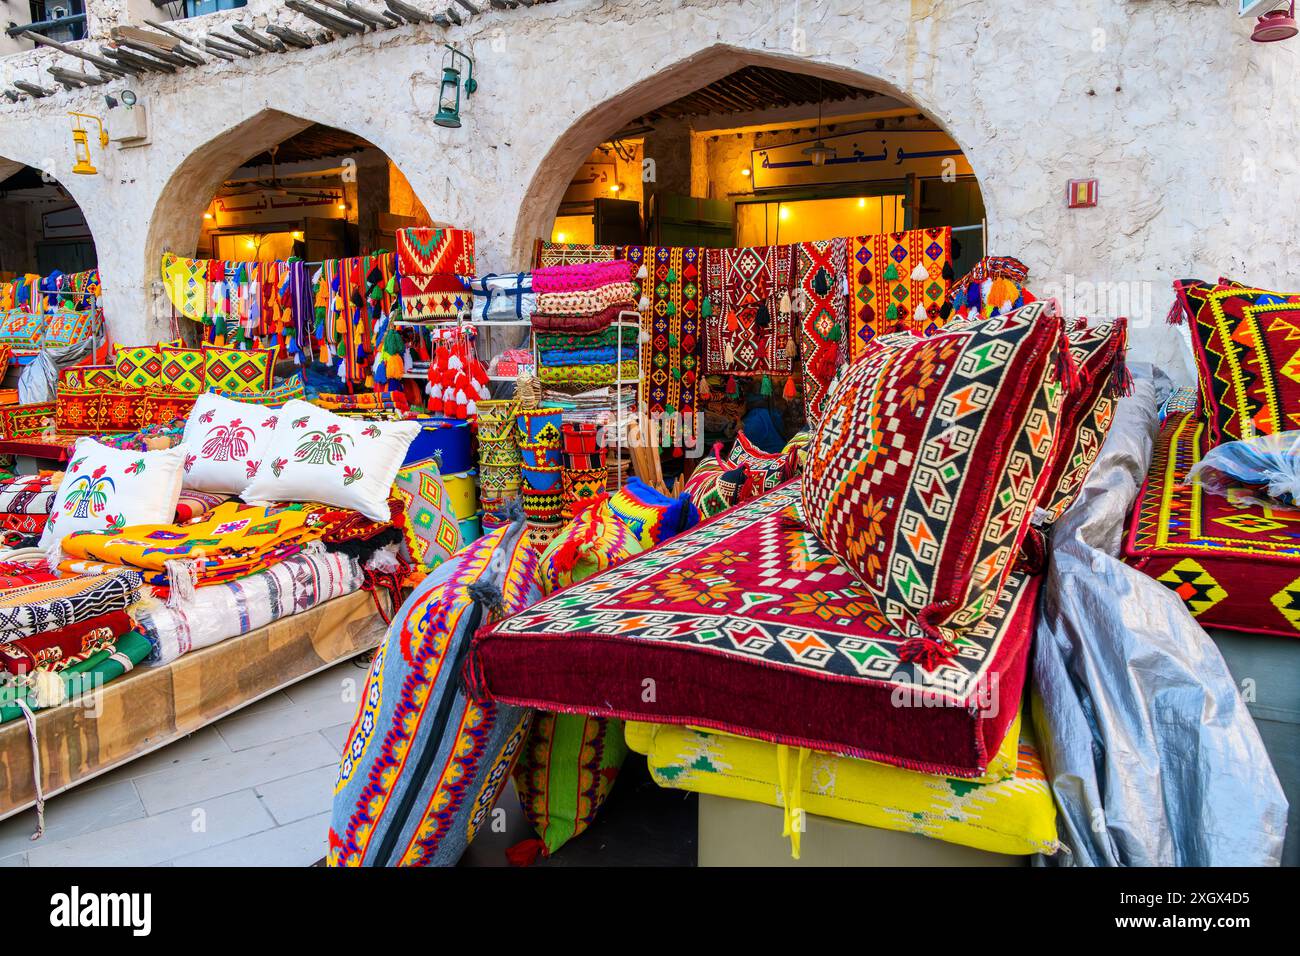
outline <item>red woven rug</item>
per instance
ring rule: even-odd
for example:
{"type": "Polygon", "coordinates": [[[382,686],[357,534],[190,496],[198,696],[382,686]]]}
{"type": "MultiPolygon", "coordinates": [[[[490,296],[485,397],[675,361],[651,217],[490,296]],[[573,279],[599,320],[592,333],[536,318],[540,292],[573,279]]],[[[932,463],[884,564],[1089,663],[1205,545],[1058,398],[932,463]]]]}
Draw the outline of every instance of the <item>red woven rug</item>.
{"type": "Polygon", "coordinates": [[[477,696],[552,711],[585,713],[707,727],[954,776],[977,776],[1000,744],[1019,704],[1025,676],[1039,580],[1015,572],[989,618],[962,633],[957,656],[931,671],[900,660],[896,651],[906,637],[891,627],[853,575],[799,523],[799,482],[791,482],[630,560],[560,592],[478,635],[468,669],[477,696]]]}

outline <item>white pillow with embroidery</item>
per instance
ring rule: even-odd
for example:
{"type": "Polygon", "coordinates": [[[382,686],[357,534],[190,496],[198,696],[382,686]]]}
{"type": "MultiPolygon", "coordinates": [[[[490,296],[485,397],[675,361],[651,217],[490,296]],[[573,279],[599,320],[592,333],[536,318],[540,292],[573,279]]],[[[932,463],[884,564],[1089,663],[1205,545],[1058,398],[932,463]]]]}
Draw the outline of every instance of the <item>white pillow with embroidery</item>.
{"type": "Polygon", "coordinates": [[[278,410],[279,418],[260,469],[239,495],[250,504],[312,501],[354,510],[375,521],[389,521],[391,517],[388,501],[394,480],[411,444],[422,429],[417,422],[370,422],[342,417],[300,400],[292,400],[278,410]]]}
{"type": "Polygon", "coordinates": [[[184,445],[164,450],[144,452],[121,450],[103,445],[89,437],[81,437],[76,442],[65,473],[55,496],[49,518],[39,542],[39,546],[51,552],[66,535],[81,531],[114,532],[128,526],[143,524],[165,524],[173,522],[182,485],[183,465],[187,451],[184,445]]]}
{"type": "Polygon", "coordinates": [[[281,410],[233,400],[207,392],[197,398],[186,423],[183,440],[189,451],[184,464],[183,488],[199,491],[238,495],[256,474],[268,450],[281,410]]]}

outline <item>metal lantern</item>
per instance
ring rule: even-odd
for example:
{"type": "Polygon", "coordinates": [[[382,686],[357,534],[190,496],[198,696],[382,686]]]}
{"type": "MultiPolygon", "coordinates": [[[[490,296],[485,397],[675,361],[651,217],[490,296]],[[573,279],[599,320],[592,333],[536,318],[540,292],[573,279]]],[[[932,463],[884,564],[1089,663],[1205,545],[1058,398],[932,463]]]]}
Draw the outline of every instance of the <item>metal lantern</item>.
{"type": "Polygon", "coordinates": [[[1276,10],[1266,13],[1258,18],[1251,37],[1253,41],[1262,43],[1279,41],[1295,37],[1300,30],[1297,26],[1295,11],[1295,2],[1292,0],[1287,10],[1276,10]]]}
{"type": "Polygon", "coordinates": [[[99,171],[93,164],[91,157],[88,132],[81,124],[82,119],[95,121],[99,128],[99,141],[101,148],[106,148],[109,142],[109,138],[100,119],[94,115],[77,112],[69,112],[69,116],[73,118],[73,127],[72,131],[74,147],[75,162],[72,168],[73,174],[86,175],[95,175],[99,171]]]}
{"type": "Polygon", "coordinates": [[[440,86],[438,109],[434,122],[441,127],[454,129],[461,127],[460,110],[461,72],[457,65],[457,57],[464,61],[467,67],[467,77],[464,83],[466,96],[472,95],[478,87],[473,77],[473,59],[450,45],[446,45],[447,53],[444,57],[442,80],[440,86]]]}

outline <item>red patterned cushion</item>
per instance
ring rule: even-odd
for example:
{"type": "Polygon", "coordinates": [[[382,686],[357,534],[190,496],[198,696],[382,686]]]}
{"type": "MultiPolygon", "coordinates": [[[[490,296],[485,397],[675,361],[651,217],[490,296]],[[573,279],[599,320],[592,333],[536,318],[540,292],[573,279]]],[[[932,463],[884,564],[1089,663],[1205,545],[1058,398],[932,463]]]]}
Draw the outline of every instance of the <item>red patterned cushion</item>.
{"type": "Polygon", "coordinates": [[[1246,287],[1224,280],[1207,291],[1206,284],[1190,280],[1175,284],[1185,311],[1193,316],[1191,329],[1203,405],[1210,428],[1212,445],[1300,428],[1300,294],[1281,293],[1246,287]]]}
{"type": "Polygon", "coordinates": [[[167,425],[177,418],[185,418],[194,404],[195,396],[155,389],[148,390],[116,388],[88,390],[60,389],[57,401],[56,427],[60,435],[96,435],[134,432],[151,425],[167,425]]]}
{"type": "Polygon", "coordinates": [[[1043,490],[1063,400],[1057,367],[1069,368],[1062,321],[1020,311],[931,336],[876,345],[849,369],[829,398],[824,419],[814,435],[803,477],[803,502],[810,528],[858,575],[892,625],[914,638],[900,650],[905,659],[933,663],[959,654],[956,630],[981,620],[997,602],[1043,490]]]}
{"type": "Polygon", "coordinates": [[[1199,483],[1184,484],[1185,475],[1209,448],[1210,427],[1192,411],[1169,417],[1157,438],[1152,462],[1135,504],[1124,549],[1125,560],[1174,591],[1203,626],[1295,637],[1300,635],[1300,511],[1242,503],[1234,491],[1229,498],[1207,493],[1199,483]]]}
{"type": "Polygon", "coordinates": [[[736,441],[731,450],[728,459],[733,466],[743,467],[762,476],[761,490],[770,490],[780,485],[788,478],[792,476],[792,464],[790,456],[784,451],[773,453],[767,452],[750,442],[743,432],[738,433],[736,441]]]}
{"type": "Polygon", "coordinates": [[[1129,382],[1124,363],[1128,320],[1120,319],[1092,324],[1082,319],[1075,321],[1067,333],[1073,366],[1077,373],[1069,387],[1060,419],[1057,439],[1040,506],[1047,514],[1044,520],[1053,521],[1060,517],[1076,498],[1113,422],[1116,398],[1127,389],[1129,382]]]}

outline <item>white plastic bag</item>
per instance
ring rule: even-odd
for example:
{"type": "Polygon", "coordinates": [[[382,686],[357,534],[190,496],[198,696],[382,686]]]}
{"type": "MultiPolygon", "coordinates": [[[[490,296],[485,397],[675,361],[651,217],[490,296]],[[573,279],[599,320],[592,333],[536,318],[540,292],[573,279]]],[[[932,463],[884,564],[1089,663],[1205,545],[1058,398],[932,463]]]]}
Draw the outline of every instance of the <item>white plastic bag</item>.
{"type": "Polygon", "coordinates": [[[1300,429],[1224,443],[1214,448],[1188,472],[1187,482],[1198,481],[1208,492],[1227,498],[1231,489],[1233,501],[1300,510],[1300,434],[1300,429]]]}

